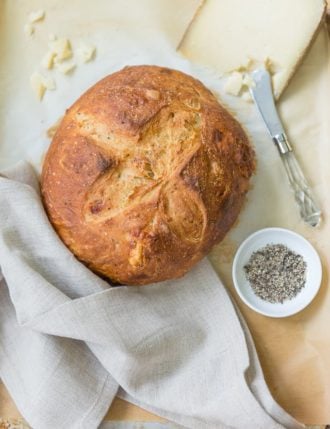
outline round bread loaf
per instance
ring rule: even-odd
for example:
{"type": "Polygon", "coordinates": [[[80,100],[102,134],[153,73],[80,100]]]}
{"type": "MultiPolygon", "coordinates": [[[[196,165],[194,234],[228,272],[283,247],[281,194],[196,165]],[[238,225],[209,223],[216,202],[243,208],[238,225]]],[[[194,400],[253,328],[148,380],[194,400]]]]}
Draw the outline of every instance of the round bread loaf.
{"type": "Polygon", "coordinates": [[[246,136],[239,124],[217,101],[201,82],[181,72],[156,66],[130,66],[103,79],[82,95],[66,113],[54,137],[44,162],[41,183],[43,201],[50,220],[60,237],[73,253],[93,271],[121,284],[141,285],[182,276],[211,249],[213,245],[221,240],[237,218],[249,185],[249,179],[254,169],[254,154],[246,136]]]}

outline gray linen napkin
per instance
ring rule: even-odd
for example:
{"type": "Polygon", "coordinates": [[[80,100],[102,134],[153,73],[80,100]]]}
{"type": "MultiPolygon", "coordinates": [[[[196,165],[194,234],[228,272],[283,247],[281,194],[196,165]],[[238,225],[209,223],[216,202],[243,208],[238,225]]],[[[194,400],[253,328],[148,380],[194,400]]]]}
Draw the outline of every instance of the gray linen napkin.
{"type": "Polygon", "coordinates": [[[41,202],[37,177],[29,163],[21,163],[15,168],[4,173],[0,179],[0,289],[0,375],[24,417],[36,429],[97,428],[116,394],[185,427],[200,429],[205,428],[272,429],[285,427],[294,429],[303,427],[275,403],[266,386],[250,334],[210,264],[205,259],[183,278],[143,287],[111,287],[81,264],[62,243],[49,223],[41,202]]]}

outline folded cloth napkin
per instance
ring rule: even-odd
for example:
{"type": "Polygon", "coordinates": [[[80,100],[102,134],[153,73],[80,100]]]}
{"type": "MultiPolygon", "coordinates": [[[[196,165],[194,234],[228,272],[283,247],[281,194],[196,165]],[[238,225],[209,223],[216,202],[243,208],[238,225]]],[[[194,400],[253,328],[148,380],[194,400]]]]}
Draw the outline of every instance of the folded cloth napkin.
{"type": "Polygon", "coordinates": [[[143,287],[111,287],[77,260],[63,244],[50,225],[41,202],[37,177],[30,164],[22,163],[1,175],[0,182],[0,262],[1,270],[0,301],[0,375],[22,414],[34,429],[81,428],[97,428],[115,395],[119,395],[182,426],[190,428],[231,428],[246,429],[299,428],[303,427],[276,404],[266,386],[250,334],[217,276],[208,262],[204,260],[183,278],[143,287]]]}

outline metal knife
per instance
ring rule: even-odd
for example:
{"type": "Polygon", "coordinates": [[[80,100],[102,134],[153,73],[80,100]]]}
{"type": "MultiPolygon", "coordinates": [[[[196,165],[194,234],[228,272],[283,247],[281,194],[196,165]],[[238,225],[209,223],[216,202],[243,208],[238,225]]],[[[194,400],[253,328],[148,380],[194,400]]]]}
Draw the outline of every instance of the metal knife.
{"type": "Polygon", "coordinates": [[[311,189],[295,156],[292,148],[285,133],[283,126],[277,112],[274,101],[270,75],[267,70],[260,68],[251,73],[253,83],[250,87],[250,91],[253,98],[271,136],[273,141],[277,147],[286,170],[291,187],[294,193],[295,199],[299,207],[301,216],[304,221],[311,226],[315,227],[319,225],[321,221],[321,211],[316,202],[311,189]]]}

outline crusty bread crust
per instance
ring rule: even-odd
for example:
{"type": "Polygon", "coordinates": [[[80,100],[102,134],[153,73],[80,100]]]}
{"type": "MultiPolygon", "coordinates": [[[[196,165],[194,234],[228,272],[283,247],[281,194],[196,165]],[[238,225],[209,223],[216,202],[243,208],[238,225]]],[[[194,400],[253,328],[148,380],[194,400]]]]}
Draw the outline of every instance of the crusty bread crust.
{"type": "Polygon", "coordinates": [[[249,179],[254,169],[254,153],[243,130],[234,118],[219,104],[214,96],[197,80],[181,72],[157,66],[130,66],[103,79],[81,96],[67,112],[54,137],[43,166],[41,185],[43,200],[50,220],[60,237],[76,256],[92,270],[121,284],[140,285],[178,277],[183,275],[210,250],[213,245],[221,240],[237,218],[249,185],[249,179]]]}

